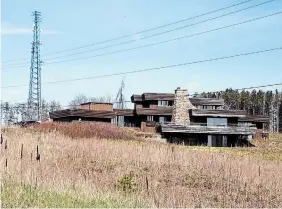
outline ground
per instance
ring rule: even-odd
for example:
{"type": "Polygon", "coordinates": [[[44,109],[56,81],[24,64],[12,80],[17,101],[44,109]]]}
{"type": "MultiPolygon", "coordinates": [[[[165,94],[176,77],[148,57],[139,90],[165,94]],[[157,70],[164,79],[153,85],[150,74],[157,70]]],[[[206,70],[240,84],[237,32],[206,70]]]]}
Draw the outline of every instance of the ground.
{"type": "MultiPolygon", "coordinates": [[[[272,135],[270,140],[266,141],[254,140],[256,147],[242,148],[224,148],[190,147],[140,139],[132,136],[135,140],[130,139],[130,134],[125,135],[115,134],[104,140],[102,134],[91,137],[89,130],[87,137],[82,138],[79,129],[65,127],[47,128],[39,129],[19,128],[10,128],[2,130],[3,140],[1,147],[1,170],[2,176],[1,193],[2,207],[6,208],[17,207],[88,207],[226,207],[282,207],[282,135],[272,135]]],[[[98,129],[103,132],[103,127],[98,129]]]]}

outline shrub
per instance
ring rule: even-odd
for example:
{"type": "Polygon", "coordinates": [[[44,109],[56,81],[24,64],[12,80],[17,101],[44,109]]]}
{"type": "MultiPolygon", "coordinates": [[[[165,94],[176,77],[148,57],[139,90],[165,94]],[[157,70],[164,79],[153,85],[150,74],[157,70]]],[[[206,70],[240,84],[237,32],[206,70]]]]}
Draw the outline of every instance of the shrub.
{"type": "Polygon", "coordinates": [[[129,193],[135,191],[136,191],[137,187],[137,184],[136,184],[132,173],[128,174],[130,175],[125,175],[121,176],[118,180],[117,187],[123,191],[124,192],[129,193]]]}

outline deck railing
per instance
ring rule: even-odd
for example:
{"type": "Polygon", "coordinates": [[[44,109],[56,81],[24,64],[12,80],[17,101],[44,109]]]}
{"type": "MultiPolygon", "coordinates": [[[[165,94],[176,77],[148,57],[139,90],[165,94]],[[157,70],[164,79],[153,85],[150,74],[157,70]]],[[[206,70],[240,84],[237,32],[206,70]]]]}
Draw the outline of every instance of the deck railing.
{"type": "MultiPolygon", "coordinates": [[[[228,123],[227,125],[223,124],[218,124],[208,125],[208,123],[198,123],[192,122],[188,125],[191,126],[198,126],[213,127],[227,127],[225,128],[232,127],[248,127],[253,128],[251,127],[255,128],[257,126],[254,124],[244,124],[228,123]]],[[[170,122],[161,122],[163,123],[159,123],[157,124],[164,125],[173,125],[176,123],[170,122]]]]}

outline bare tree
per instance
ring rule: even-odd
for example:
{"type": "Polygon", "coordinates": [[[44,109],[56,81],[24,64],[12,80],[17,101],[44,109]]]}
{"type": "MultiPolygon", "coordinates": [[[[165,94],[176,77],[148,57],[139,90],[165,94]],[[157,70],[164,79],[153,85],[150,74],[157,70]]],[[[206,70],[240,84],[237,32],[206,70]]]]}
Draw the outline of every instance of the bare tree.
{"type": "Polygon", "coordinates": [[[82,94],[77,94],[79,95],[75,96],[75,98],[69,102],[69,108],[71,109],[75,109],[79,108],[79,105],[83,103],[89,102],[89,100],[86,96],[82,94]]]}
{"type": "Polygon", "coordinates": [[[49,110],[49,105],[47,101],[43,99],[41,101],[41,117],[40,117],[42,121],[44,121],[48,120],[49,116],[48,114],[49,110]]]}
{"type": "Polygon", "coordinates": [[[113,98],[109,95],[105,96],[99,97],[93,97],[89,98],[90,103],[91,102],[95,102],[108,103],[113,103],[113,98]]]}
{"type": "Polygon", "coordinates": [[[63,109],[61,108],[61,104],[57,101],[57,102],[53,100],[49,102],[48,105],[49,108],[48,111],[51,112],[63,109]]]}

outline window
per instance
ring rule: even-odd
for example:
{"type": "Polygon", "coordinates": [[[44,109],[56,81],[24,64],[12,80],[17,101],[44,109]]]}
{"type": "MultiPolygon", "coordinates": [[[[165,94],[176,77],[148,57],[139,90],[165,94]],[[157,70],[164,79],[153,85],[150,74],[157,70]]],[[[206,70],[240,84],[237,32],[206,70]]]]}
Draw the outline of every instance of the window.
{"type": "Polygon", "coordinates": [[[202,109],[214,110],[217,108],[215,106],[207,105],[206,105],[202,107],[205,107],[202,109]]]}
{"type": "Polygon", "coordinates": [[[169,101],[158,101],[158,106],[163,106],[164,107],[169,106],[169,101]]]}
{"type": "Polygon", "coordinates": [[[143,108],[149,108],[150,107],[149,103],[143,103],[143,108]]]}
{"type": "Polygon", "coordinates": [[[207,126],[227,126],[227,118],[207,118],[207,126]]]}
{"type": "Polygon", "coordinates": [[[159,118],[159,122],[162,123],[167,122],[167,117],[163,116],[160,116],[159,118]]]}
{"type": "Polygon", "coordinates": [[[164,123],[165,121],[164,117],[159,117],[159,121],[160,123],[164,123]]]}
{"type": "Polygon", "coordinates": [[[147,121],[153,121],[153,116],[147,116],[147,121]]]}

